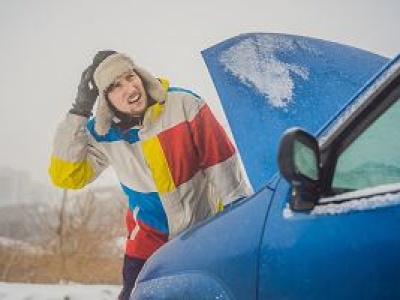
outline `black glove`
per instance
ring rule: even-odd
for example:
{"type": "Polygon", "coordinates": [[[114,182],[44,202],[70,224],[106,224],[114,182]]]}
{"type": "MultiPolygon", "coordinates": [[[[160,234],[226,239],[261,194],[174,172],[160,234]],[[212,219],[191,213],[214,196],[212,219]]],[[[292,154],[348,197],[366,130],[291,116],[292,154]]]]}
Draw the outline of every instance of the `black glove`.
{"type": "Polygon", "coordinates": [[[110,50],[104,50],[96,53],[90,66],[86,68],[82,74],[80,83],[79,83],[77,95],[74,102],[72,107],[69,112],[78,115],[86,117],[90,117],[94,105],[99,93],[98,89],[94,82],[93,76],[94,72],[101,62],[109,56],[118,52],[110,50]]]}
{"type": "Polygon", "coordinates": [[[93,80],[93,74],[95,69],[93,65],[88,66],[82,74],[80,82],[78,86],[78,91],[73,106],[69,111],[70,113],[86,117],[90,117],[93,107],[98,96],[98,90],[93,80]]]}

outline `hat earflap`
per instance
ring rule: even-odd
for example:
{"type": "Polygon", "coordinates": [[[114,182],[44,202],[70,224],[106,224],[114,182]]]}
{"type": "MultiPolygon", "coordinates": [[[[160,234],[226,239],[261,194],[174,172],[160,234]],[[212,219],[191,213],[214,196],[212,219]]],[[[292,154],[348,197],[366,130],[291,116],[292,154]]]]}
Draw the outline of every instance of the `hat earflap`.
{"type": "Polygon", "coordinates": [[[100,95],[99,99],[98,100],[98,105],[96,113],[95,124],[95,129],[96,133],[102,136],[106,135],[108,132],[112,123],[114,116],[114,114],[109,107],[104,95],[100,95]]]}
{"type": "Polygon", "coordinates": [[[142,80],[143,84],[144,84],[148,94],[154,100],[161,103],[165,102],[167,96],[167,92],[163,87],[160,81],[144,69],[137,66],[136,66],[134,70],[142,80]]]}

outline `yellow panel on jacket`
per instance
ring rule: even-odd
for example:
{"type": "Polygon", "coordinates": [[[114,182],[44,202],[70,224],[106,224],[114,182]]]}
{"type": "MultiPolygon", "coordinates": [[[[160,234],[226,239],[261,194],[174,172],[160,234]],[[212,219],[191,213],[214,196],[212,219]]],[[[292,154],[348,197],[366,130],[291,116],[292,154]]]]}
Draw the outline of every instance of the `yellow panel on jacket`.
{"type": "Polygon", "coordinates": [[[88,161],[78,162],[69,162],[56,157],[52,155],[49,171],[53,184],[61,188],[70,189],[81,189],[92,179],[94,175],[94,171],[88,161]]]}

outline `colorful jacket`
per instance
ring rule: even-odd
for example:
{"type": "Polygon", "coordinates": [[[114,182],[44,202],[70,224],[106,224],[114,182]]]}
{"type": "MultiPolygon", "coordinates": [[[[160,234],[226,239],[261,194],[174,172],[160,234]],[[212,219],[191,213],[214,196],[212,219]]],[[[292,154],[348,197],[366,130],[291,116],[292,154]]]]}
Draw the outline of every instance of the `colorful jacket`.
{"type": "Polygon", "coordinates": [[[157,102],[146,111],[142,126],[132,128],[124,131],[113,124],[106,136],[99,136],[94,130],[95,119],[90,120],[70,113],[57,129],[49,172],[55,185],[66,189],[78,189],[93,181],[109,164],[114,168],[124,191],[128,198],[128,203],[137,227],[132,238],[139,236],[138,231],[144,230],[172,238],[185,229],[216,212],[216,197],[226,204],[249,194],[251,190],[241,172],[236,151],[222,127],[216,120],[205,101],[191,92],[177,88],[168,88],[167,100],[163,103],[157,102]]]}

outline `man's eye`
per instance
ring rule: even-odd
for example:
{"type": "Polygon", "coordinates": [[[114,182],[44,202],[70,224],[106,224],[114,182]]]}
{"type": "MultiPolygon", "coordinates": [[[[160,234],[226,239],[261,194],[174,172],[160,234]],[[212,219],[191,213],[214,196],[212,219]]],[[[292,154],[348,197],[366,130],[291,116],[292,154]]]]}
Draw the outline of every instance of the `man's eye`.
{"type": "Polygon", "coordinates": [[[133,74],[129,74],[126,76],[126,80],[128,81],[132,81],[134,79],[135,75],[133,74]]]}
{"type": "Polygon", "coordinates": [[[111,84],[107,90],[107,93],[110,93],[114,91],[119,87],[121,86],[120,83],[116,82],[118,83],[115,83],[111,84]]]}
{"type": "Polygon", "coordinates": [[[112,85],[112,89],[114,90],[120,87],[121,87],[121,83],[117,82],[112,85]]]}

